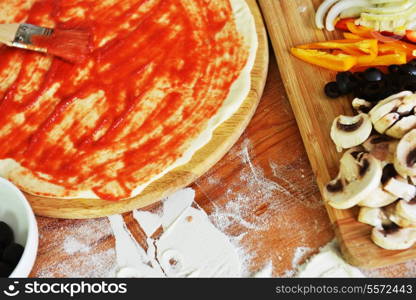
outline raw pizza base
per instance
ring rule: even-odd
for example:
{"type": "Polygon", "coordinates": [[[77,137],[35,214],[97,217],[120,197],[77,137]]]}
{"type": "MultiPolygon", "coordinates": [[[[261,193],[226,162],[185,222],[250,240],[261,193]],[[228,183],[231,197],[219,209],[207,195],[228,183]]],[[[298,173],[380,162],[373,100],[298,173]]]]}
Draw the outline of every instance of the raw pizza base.
{"type": "MultiPolygon", "coordinates": [[[[134,197],[140,194],[148,185],[162,177],[170,171],[181,165],[185,164],[190,161],[194,154],[211,140],[214,130],[222,123],[232,116],[239,108],[249,93],[251,84],[251,71],[254,65],[255,60],[258,47],[258,42],[255,21],[248,5],[245,0],[230,0],[232,7],[238,32],[242,35],[245,45],[249,51],[248,59],[246,64],[236,81],[232,85],[229,94],[216,114],[210,119],[206,128],[192,143],[186,152],[172,164],[162,172],[155,176],[145,183],[140,185],[133,190],[130,197],[134,197]]],[[[64,187],[54,184],[35,176],[28,170],[12,159],[0,160],[0,176],[8,179],[14,183],[23,190],[31,194],[54,198],[69,199],[83,198],[92,199],[100,199],[92,190],[79,191],[75,190],[69,191],[64,187]]]]}

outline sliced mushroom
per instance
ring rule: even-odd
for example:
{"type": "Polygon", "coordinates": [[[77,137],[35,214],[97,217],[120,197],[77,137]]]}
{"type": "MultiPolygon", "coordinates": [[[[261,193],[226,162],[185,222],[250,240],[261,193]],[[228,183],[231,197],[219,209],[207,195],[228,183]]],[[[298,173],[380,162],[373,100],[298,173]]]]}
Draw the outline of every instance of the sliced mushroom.
{"type": "Polygon", "coordinates": [[[341,115],[336,118],[333,122],[331,130],[331,137],[334,143],[336,144],[338,151],[342,151],[342,149],[348,149],[357,146],[361,144],[370,136],[372,129],[372,124],[370,119],[367,114],[362,113],[352,117],[341,115]]]}
{"type": "Polygon", "coordinates": [[[385,226],[381,229],[375,227],[372,231],[371,238],[374,242],[376,244],[381,247],[385,249],[392,250],[400,250],[407,249],[413,246],[416,241],[416,228],[401,228],[395,224],[390,224],[392,225],[385,226]]]}
{"type": "Polygon", "coordinates": [[[390,221],[402,228],[414,227],[414,222],[410,221],[412,220],[407,219],[398,213],[398,206],[401,200],[398,201],[388,206],[382,208],[384,213],[390,221]]]}
{"type": "Polygon", "coordinates": [[[398,93],[388,97],[387,98],[383,100],[378,102],[376,106],[371,110],[369,114],[371,119],[373,123],[388,113],[397,106],[400,105],[401,101],[402,100],[406,97],[412,95],[413,93],[409,91],[405,91],[398,93]],[[390,105],[385,105],[388,104],[390,105]]]}
{"type": "Polygon", "coordinates": [[[396,197],[396,199],[399,198],[407,200],[410,200],[415,197],[416,193],[416,186],[412,185],[413,184],[408,183],[407,179],[400,176],[397,172],[393,164],[388,164],[383,167],[383,172],[381,180],[382,188],[385,191],[396,197]]]}
{"type": "Polygon", "coordinates": [[[381,101],[369,112],[369,115],[373,124],[375,123],[385,116],[392,112],[394,112],[401,103],[401,98],[393,98],[389,100],[388,101],[389,98],[386,99],[381,101]]]}
{"type": "Polygon", "coordinates": [[[405,117],[401,117],[401,119],[396,122],[396,123],[387,130],[385,132],[386,135],[399,139],[401,138],[408,132],[414,128],[416,128],[416,115],[412,115],[405,117]]]}
{"type": "Polygon", "coordinates": [[[373,191],[364,199],[357,204],[361,206],[372,207],[383,207],[388,205],[396,201],[399,197],[387,191],[384,186],[387,181],[394,177],[398,175],[394,168],[393,164],[386,164],[383,168],[381,180],[379,186],[373,191]]]}
{"type": "Polygon", "coordinates": [[[398,139],[404,136],[408,132],[414,128],[416,128],[416,94],[406,91],[387,98],[381,101],[374,107],[373,107],[369,113],[370,118],[375,128],[378,132],[398,139]]]}
{"type": "Polygon", "coordinates": [[[390,113],[386,115],[379,119],[374,123],[374,127],[376,131],[382,134],[387,134],[387,131],[400,119],[400,115],[397,113],[390,113]]]}
{"type": "Polygon", "coordinates": [[[394,162],[394,157],[396,149],[398,142],[397,140],[385,135],[372,135],[363,143],[363,147],[376,158],[383,162],[392,163],[394,162]]]}
{"type": "Polygon", "coordinates": [[[382,169],[381,162],[371,155],[359,148],[354,148],[345,152],[340,161],[340,171],[337,177],[326,185],[323,192],[324,199],[332,206],[339,209],[346,209],[354,206],[368,197],[380,184],[382,175],[382,169]]]}
{"type": "Polygon", "coordinates": [[[360,206],[372,208],[377,208],[386,206],[394,202],[398,199],[398,197],[384,190],[383,189],[381,185],[379,185],[376,189],[369,194],[365,199],[361,200],[358,204],[360,206]]]}
{"type": "Polygon", "coordinates": [[[360,113],[368,113],[374,105],[373,103],[359,98],[354,98],[352,102],[352,106],[354,109],[356,111],[360,113]]]}
{"type": "Polygon", "coordinates": [[[399,225],[403,227],[416,227],[416,198],[410,201],[401,200],[397,202],[395,210],[395,214],[399,217],[405,221],[407,221],[399,225]]]}
{"type": "Polygon", "coordinates": [[[383,225],[389,225],[391,222],[381,208],[362,207],[360,210],[358,217],[358,221],[372,226],[381,229],[383,228],[383,225]]]}
{"type": "Polygon", "coordinates": [[[407,180],[401,177],[390,177],[392,178],[388,179],[384,185],[384,190],[392,194],[398,198],[401,198],[408,201],[412,199],[416,196],[416,186],[413,185],[408,183],[407,180]]]}
{"type": "Polygon", "coordinates": [[[406,134],[400,141],[397,146],[395,158],[394,165],[398,173],[404,177],[411,176],[416,176],[416,128],[406,134]]]}

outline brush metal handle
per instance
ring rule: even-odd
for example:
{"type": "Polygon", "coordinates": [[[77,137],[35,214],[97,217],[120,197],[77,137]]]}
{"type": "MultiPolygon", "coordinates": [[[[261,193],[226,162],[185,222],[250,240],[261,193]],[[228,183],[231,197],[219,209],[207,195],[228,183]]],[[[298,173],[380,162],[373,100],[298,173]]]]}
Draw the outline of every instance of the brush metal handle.
{"type": "Polygon", "coordinates": [[[18,29],[16,33],[15,38],[13,42],[14,43],[32,44],[32,36],[35,35],[48,36],[52,35],[53,31],[53,29],[37,26],[29,24],[21,24],[18,29]]]}

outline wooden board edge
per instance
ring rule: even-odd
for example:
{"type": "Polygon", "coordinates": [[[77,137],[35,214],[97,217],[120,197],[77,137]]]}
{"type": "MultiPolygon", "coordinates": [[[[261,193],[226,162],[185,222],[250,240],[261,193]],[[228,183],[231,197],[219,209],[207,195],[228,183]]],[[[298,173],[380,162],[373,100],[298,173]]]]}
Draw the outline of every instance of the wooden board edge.
{"type": "MultiPolygon", "coordinates": [[[[370,227],[351,218],[354,210],[338,210],[329,206],[328,204],[324,202],[325,207],[327,211],[335,232],[336,236],[340,243],[341,251],[344,257],[350,264],[363,268],[371,268],[380,267],[403,262],[416,257],[416,246],[410,249],[399,251],[386,250],[379,247],[372,242],[370,238],[370,227]],[[358,244],[352,244],[349,240],[349,234],[344,227],[343,223],[348,221],[354,224],[355,228],[361,231],[362,237],[358,244]],[[367,256],[364,260],[359,254],[360,247],[370,248],[372,256],[369,260],[367,256]]],[[[314,136],[310,134],[305,130],[299,128],[306,150],[308,157],[317,180],[318,186],[322,194],[325,180],[332,177],[330,175],[334,170],[326,170],[320,171],[320,160],[314,156],[317,149],[321,149],[314,136]]],[[[289,82],[287,69],[280,67],[286,63],[287,54],[290,47],[285,48],[271,37],[271,40],[287,94],[289,99],[297,121],[301,118],[305,118],[302,111],[292,105],[293,89],[298,88],[294,82],[289,82]]],[[[269,31],[269,35],[282,36],[286,36],[290,33],[285,31],[284,26],[271,26],[272,22],[279,23],[276,20],[277,16],[267,12],[273,7],[282,8],[283,0],[281,0],[271,3],[267,0],[259,0],[259,5],[264,12],[265,9],[267,13],[263,13],[266,25],[269,31]]],[[[324,38],[324,33],[319,32],[315,35],[324,38]]],[[[288,23],[285,20],[281,23],[288,23]]],[[[321,72],[318,67],[317,72],[321,72]]]]}

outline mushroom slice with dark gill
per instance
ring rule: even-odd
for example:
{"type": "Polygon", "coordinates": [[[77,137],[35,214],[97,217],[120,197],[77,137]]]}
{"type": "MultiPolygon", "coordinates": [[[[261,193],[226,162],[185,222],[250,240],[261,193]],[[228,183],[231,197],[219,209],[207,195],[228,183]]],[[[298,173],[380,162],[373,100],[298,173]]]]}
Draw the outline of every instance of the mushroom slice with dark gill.
{"type": "Polygon", "coordinates": [[[362,113],[352,117],[348,116],[341,115],[334,119],[331,129],[331,137],[336,146],[339,153],[343,149],[348,149],[359,145],[363,143],[370,136],[372,129],[372,124],[370,119],[367,114],[362,113]]]}
{"type": "Polygon", "coordinates": [[[407,133],[400,141],[397,146],[395,158],[394,165],[398,173],[405,178],[410,177],[416,176],[416,129],[414,129],[407,133]]]}
{"type": "Polygon", "coordinates": [[[328,183],[324,189],[323,194],[324,199],[333,207],[339,209],[347,209],[356,205],[368,197],[380,184],[382,175],[382,163],[370,154],[364,151],[360,146],[349,150],[344,153],[340,161],[340,170],[338,175],[335,179],[328,183]]]}

